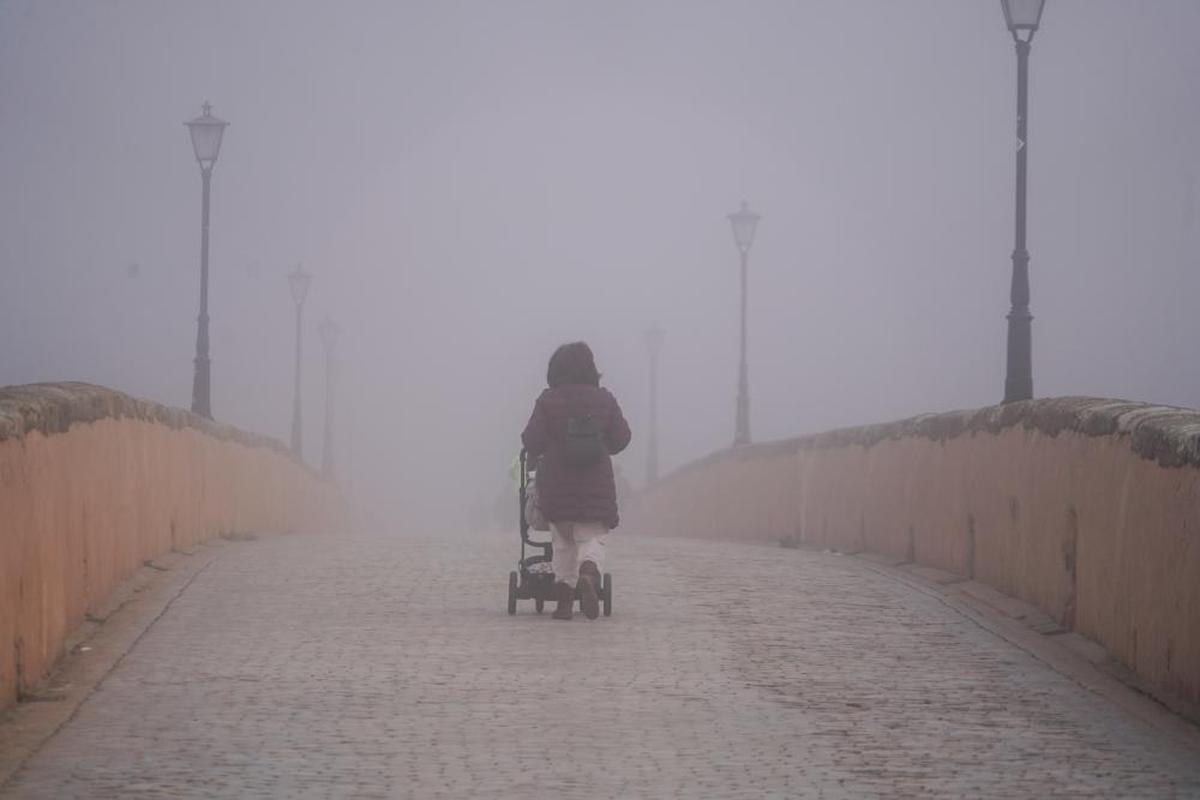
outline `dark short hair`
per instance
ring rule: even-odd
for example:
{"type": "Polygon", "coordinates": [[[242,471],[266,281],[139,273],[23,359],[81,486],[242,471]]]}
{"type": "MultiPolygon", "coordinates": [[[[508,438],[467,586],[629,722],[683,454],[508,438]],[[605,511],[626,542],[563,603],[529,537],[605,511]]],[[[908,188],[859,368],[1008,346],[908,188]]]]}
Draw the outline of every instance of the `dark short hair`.
{"type": "Polygon", "coordinates": [[[599,385],[600,374],[596,368],[592,351],[586,343],[579,341],[560,345],[550,358],[547,371],[547,383],[551,387],[567,384],[583,384],[595,386],[599,385]]]}

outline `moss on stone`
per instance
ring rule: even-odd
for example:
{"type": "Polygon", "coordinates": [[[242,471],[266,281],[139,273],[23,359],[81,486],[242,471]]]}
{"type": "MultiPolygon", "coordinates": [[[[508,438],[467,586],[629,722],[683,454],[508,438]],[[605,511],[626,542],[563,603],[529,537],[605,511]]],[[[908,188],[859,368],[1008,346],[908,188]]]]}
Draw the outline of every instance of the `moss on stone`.
{"type": "Polygon", "coordinates": [[[49,435],[66,432],[72,425],[90,423],[103,419],[136,419],[165,425],[173,429],[190,428],[223,441],[232,441],[251,447],[264,447],[291,457],[290,450],[282,443],[269,437],[246,432],[232,426],[214,422],[192,412],[133,397],[104,387],[80,382],[63,382],[0,387],[0,441],[21,438],[34,431],[49,435]]]}
{"type": "Polygon", "coordinates": [[[1110,436],[1127,437],[1134,453],[1168,467],[1200,467],[1200,411],[1119,400],[1079,397],[1061,397],[1025,401],[977,409],[928,414],[888,423],[837,429],[820,433],[723,450],[680,468],[677,472],[684,472],[721,460],[786,456],[802,450],[839,448],[857,445],[867,449],[883,441],[907,438],[920,438],[941,441],[978,433],[996,434],[1018,426],[1053,437],[1065,431],[1093,437],[1110,436]]]}

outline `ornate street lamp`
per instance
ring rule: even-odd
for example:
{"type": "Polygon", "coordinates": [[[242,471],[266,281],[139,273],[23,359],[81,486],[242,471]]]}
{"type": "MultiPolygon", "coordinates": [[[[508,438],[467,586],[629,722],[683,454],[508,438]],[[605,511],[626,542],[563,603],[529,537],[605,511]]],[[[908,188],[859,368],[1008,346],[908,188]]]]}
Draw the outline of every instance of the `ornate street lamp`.
{"type": "Polygon", "coordinates": [[[1039,25],[1045,0],[1001,0],[1006,23],[1015,43],[1017,55],[1017,117],[1015,244],[1012,255],[1011,308],[1008,316],[1007,359],[1004,403],[1033,398],[1031,316],[1030,312],[1029,253],[1026,246],[1026,211],[1028,65],[1032,39],[1039,25]]]}
{"type": "Polygon", "coordinates": [[[650,417],[646,477],[646,485],[650,486],[658,480],[658,437],[657,422],[659,357],[666,332],[656,324],[645,332],[645,340],[649,356],[650,368],[650,417]]]}
{"type": "Polygon", "coordinates": [[[328,480],[332,480],[335,474],[333,436],[334,408],[334,387],[336,376],[336,364],[335,351],[340,329],[336,322],[331,317],[326,317],[318,328],[326,353],[326,380],[324,434],[321,473],[328,480]]]}
{"type": "Polygon", "coordinates": [[[312,275],[303,271],[302,266],[297,264],[295,271],[287,275],[288,280],[296,308],[295,371],[291,441],[291,447],[297,458],[302,458],[302,419],[301,396],[301,365],[303,305],[311,283],[312,275]]]}
{"type": "Polygon", "coordinates": [[[740,349],[740,361],[734,445],[750,444],[749,394],[748,387],[747,347],[747,278],[748,256],[761,216],[749,210],[747,203],[743,201],[739,210],[728,215],[731,225],[735,243],[740,255],[741,278],[740,349]]]}
{"type": "Polygon", "coordinates": [[[201,288],[192,401],[192,411],[207,418],[212,419],[209,344],[208,291],[208,254],[210,191],[211,174],[219,153],[224,131],[229,124],[211,115],[211,106],[206,100],[202,106],[202,115],[184,123],[188,128],[196,160],[200,167],[202,182],[201,247],[201,288]]]}

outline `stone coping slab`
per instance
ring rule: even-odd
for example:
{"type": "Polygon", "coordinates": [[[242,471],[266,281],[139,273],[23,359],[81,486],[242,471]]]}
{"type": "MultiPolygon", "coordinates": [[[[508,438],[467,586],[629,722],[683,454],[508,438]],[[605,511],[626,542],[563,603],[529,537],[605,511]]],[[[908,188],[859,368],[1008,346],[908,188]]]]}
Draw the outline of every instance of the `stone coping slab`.
{"type": "Polygon", "coordinates": [[[844,428],[768,442],[727,448],[678,468],[666,479],[729,458],[740,460],[765,457],[784,457],[802,450],[830,449],[856,445],[868,448],[883,441],[907,438],[922,438],[939,441],[976,433],[996,434],[1018,426],[1054,437],[1065,431],[1094,437],[1111,436],[1128,437],[1133,452],[1164,467],[1200,467],[1200,411],[1121,400],[1070,396],[1023,401],[975,409],[925,414],[893,422],[844,428]]]}
{"type": "Polygon", "coordinates": [[[104,419],[128,418],[161,424],[176,430],[189,428],[223,441],[233,441],[249,447],[263,447],[295,460],[289,448],[276,439],[244,431],[230,425],[215,422],[192,412],[133,397],[105,387],[81,382],[59,382],[0,387],[0,442],[11,439],[19,439],[34,431],[47,435],[64,433],[75,423],[89,423],[104,419]]]}

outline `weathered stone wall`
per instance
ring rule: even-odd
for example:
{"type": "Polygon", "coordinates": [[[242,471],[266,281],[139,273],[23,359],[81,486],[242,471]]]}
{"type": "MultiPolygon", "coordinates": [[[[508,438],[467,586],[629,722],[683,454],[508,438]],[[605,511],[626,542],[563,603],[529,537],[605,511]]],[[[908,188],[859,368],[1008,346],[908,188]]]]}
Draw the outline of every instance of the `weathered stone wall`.
{"type": "Polygon", "coordinates": [[[87,384],[55,384],[0,388],[0,709],[34,686],[60,655],[66,638],[115,588],[148,560],[173,549],[183,549],[220,534],[335,529],[343,517],[339,490],[293,458],[280,443],[210,422],[188,412],[172,409],[87,384]]]}
{"type": "Polygon", "coordinates": [[[1193,709],[1200,703],[1200,413],[1123,402],[1062,397],[937,415],[719,452],[677,471],[641,495],[630,526],[661,534],[771,541],[793,537],[803,543],[845,551],[874,551],[971,577],[1039,606],[1068,627],[1100,643],[1151,690],[1193,709]]]}

